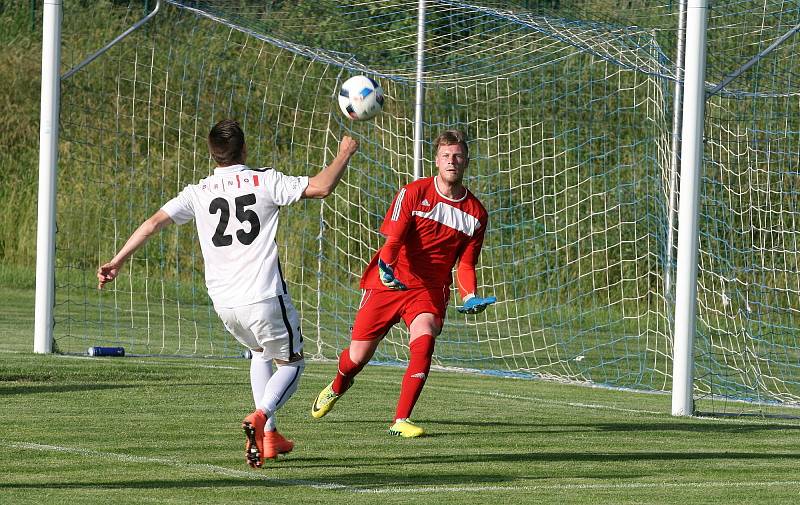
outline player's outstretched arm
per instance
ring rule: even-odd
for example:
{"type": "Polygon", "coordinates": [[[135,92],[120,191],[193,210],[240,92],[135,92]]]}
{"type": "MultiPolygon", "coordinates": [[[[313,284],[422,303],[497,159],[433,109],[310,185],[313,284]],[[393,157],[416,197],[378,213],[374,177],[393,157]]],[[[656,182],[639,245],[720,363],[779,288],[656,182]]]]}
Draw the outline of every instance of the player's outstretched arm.
{"type": "Polygon", "coordinates": [[[493,304],[498,300],[493,296],[483,298],[473,295],[468,295],[465,299],[463,305],[457,309],[460,313],[469,314],[477,314],[483,312],[489,305],[493,304]]]}
{"type": "Polygon", "coordinates": [[[139,226],[112,260],[100,266],[97,271],[98,285],[98,289],[102,289],[104,285],[116,278],[127,259],[153,235],[165,226],[173,222],[168,214],[162,210],[159,210],[139,226]]]}
{"type": "Polygon", "coordinates": [[[307,186],[302,195],[303,198],[324,198],[331,194],[339,183],[351,158],[358,149],[359,145],[358,141],[348,136],[343,136],[339,146],[339,151],[333,161],[316,175],[310,178],[307,186]]]}

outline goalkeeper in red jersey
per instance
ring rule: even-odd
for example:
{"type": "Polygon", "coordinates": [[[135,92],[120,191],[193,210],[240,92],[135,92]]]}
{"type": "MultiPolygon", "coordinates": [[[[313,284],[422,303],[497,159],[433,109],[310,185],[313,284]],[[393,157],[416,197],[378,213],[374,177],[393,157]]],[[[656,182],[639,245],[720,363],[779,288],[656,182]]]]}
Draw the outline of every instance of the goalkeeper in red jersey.
{"type": "Polygon", "coordinates": [[[320,392],[312,407],[312,417],[320,418],[327,414],[353,383],[353,379],[369,361],[380,342],[393,326],[402,319],[408,328],[410,335],[408,367],[403,378],[394,421],[388,432],[405,437],[416,437],[424,434],[423,428],[411,422],[409,417],[428,376],[436,337],[442,330],[452,282],[452,268],[458,263],[457,274],[458,286],[464,305],[458,309],[461,313],[477,314],[496,301],[495,297],[482,298],[477,294],[475,268],[483,242],[489,216],[482,204],[462,183],[469,159],[465,134],[456,130],[449,130],[439,134],[434,143],[437,175],[412,182],[399,191],[388,211],[380,231],[386,238],[385,244],[377,252],[364,272],[360,285],[363,295],[353,326],[350,345],[341,352],[335,379],[320,392]]]}

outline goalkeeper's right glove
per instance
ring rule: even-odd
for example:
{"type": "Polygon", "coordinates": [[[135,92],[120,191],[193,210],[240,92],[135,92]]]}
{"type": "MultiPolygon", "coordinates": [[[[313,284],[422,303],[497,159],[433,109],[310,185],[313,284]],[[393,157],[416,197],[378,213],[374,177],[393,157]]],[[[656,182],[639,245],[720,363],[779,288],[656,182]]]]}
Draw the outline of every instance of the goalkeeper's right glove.
{"type": "Polygon", "coordinates": [[[408,288],[402,282],[395,278],[393,269],[381,259],[379,257],[378,261],[379,275],[381,283],[388,288],[394,290],[407,290],[408,288]]]}

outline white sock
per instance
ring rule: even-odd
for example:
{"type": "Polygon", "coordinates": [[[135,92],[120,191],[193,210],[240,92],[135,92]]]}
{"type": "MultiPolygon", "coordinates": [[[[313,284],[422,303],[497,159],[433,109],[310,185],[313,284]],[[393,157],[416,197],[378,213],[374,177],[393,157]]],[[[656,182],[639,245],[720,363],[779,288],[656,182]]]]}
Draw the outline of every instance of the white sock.
{"type": "Polygon", "coordinates": [[[298,361],[279,366],[267,383],[263,396],[260,402],[260,408],[264,409],[269,413],[274,414],[293,394],[297,389],[305,364],[303,359],[298,361]]]}
{"type": "MultiPolygon", "coordinates": [[[[265,392],[268,382],[273,375],[272,359],[264,359],[263,352],[251,351],[252,356],[250,366],[250,379],[252,394],[256,408],[263,408],[260,404],[265,392]]],[[[272,431],[276,429],[276,422],[274,414],[268,417],[265,427],[265,431],[272,431]]]]}

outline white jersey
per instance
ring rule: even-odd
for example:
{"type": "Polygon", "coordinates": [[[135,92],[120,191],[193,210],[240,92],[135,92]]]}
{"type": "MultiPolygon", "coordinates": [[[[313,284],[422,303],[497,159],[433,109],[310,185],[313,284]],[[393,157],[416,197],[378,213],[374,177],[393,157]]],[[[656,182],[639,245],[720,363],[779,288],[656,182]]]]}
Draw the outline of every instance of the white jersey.
{"type": "Polygon", "coordinates": [[[287,293],[279,262],[276,238],[279,208],[299,200],[308,184],[308,177],[288,176],[272,169],[251,169],[243,165],[215,168],[214,174],[194,184],[187,185],[176,197],[161,207],[177,225],[195,219],[205,266],[205,277],[208,293],[216,308],[229,308],[247,305],[287,293]]]}

